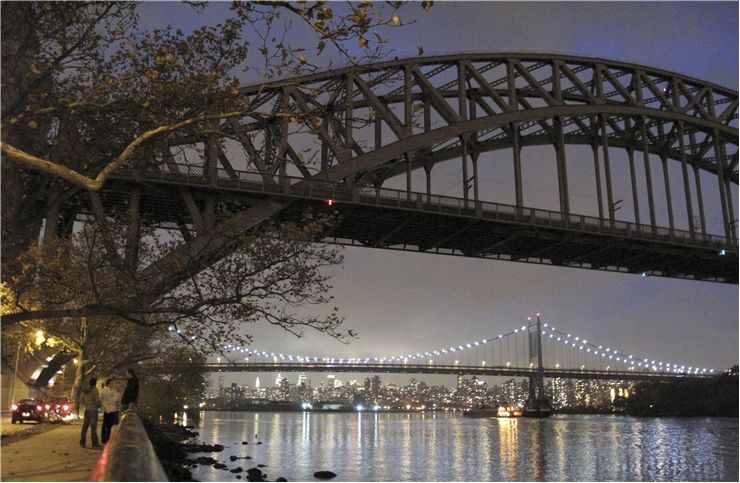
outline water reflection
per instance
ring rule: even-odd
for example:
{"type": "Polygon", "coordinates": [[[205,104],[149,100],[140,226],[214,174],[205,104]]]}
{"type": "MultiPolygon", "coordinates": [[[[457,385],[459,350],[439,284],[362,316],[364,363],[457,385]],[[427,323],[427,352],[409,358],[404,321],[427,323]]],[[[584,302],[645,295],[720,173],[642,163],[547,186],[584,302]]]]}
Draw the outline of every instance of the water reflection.
{"type": "Polygon", "coordinates": [[[592,481],[638,481],[647,480],[738,481],[738,423],[736,419],[641,419],[605,416],[559,416],[543,420],[517,419],[469,419],[449,414],[422,415],[417,414],[360,413],[338,414],[312,413],[250,413],[204,412],[198,424],[201,442],[212,444],[219,443],[227,448],[221,453],[208,454],[229,466],[225,471],[203,466],[195,469],[194,478],[204,481],[238,481],[228,470],[240,466],[245,469],[263,463],[271,481],[282,475],[290,481],[312,481],[315,470],[331,470],[339,475],[334,481],[592,481]],[[243,457],[252,456],[250,461],[230,461],[229,456],[243,457]],[[257,446],[256,434],[264,444],[257,446]]]}
{"type": "Polygon", "coordinates": [[[531,444],[532,459],[534,468],[533,469],[533,480],[538,481],[544,481],[548,475],[545,442],[545,429],[544,424],[534,424],[531,433],[532,437],[531,444]]]}
{"type": "Polygon", "coordinates": [[[516,468],[516,458],[518,453],[517,434],[519,419],[501,418],[497,418],[499,438],[499,459],[501,467],[500,469],[505,472],[504,479],[511,480],[515,480],[516,476],[515,472],[516,468]]]}

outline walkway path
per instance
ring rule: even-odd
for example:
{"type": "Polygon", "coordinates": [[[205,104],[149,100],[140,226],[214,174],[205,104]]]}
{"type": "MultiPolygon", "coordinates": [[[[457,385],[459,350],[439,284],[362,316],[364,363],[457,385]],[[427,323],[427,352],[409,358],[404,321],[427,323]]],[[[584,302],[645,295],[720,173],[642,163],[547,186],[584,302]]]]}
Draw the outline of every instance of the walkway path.
{"type": "MultiPolygon", "coordinates": [[[[91,470],[102,452],[98,449],[91,449],[89,440],[87,448],[80,448],[79,441],[81,426],[81,421],[73,421],[46,432],[34,435],[22,440],[8,444],[3,444],[0,448],[1,457],[0,481],[89,481],[91,470]]],[[[97,430],[100,431],[100,423],[97,430]]]]}

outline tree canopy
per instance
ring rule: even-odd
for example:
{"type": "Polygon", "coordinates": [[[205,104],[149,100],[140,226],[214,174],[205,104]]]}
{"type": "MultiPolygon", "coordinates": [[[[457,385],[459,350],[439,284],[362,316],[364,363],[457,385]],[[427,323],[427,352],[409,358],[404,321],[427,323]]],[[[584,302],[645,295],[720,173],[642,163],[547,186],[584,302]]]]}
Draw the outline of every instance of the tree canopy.
{"type": "MultiPolygon", "coordinates": [[[[173,155],[170,147],[187,139],[204,139],[219,121],[248,114],[269,117],[285,116],[280,112],[258,113],[239,96],[245,79],[265,81],[341,64],[371,62],[389,54],[385,33],[404,24],[404,2],[356,2],[334,3],[318,2],[233,2],[228,15],[215,25],[204,25],[190,31],[170,25],[148,31],[140,29],[137,2],[2,2],[2,276],[3,304],[2,329],[26,331],[42,326],[68,350],[89,358],[81,350],[98,327],[105,331],[114,324],[132,324],[144,331],[171,329],[195,349],[213,349],[226,339],[247,345],[249,337],[242,327],[264,321],[299,335],[304,327],[315,329],[345,341],[355,334],[340,328],[342,320],[335,308],[322,318],[296,315],[297,306],[327,303],[331,269],[342,261],[338,250],[316,243],[331,225],[331,216],[312,214],[297,222],[272,224],[263,219],[247,232],[237,222],[242,215],[226,206],[211,207],[216,215],[193,242],[186,230],[165,229],[136,216],[136,189],[127,217],[106,212],[97,193],[116,169],[157,163],[173,155]],[[78,219],[67,204],[80,195],[89,196],[96,211],[94,218],[78,219]],[[311,33],[312,45],[292,40],[291,33],[298,26],[311,33]]],[[[188,7],[205,12],[210,5],[196,2],[188,7]]],[[[432,2],[421,2],[423,10],[430,8],[432,2]]]]}

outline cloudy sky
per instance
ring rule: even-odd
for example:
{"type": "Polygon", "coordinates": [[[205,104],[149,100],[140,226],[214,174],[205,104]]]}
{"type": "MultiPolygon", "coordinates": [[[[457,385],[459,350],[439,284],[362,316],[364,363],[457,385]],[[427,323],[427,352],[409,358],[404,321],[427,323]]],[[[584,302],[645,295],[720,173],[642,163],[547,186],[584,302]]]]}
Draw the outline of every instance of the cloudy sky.
{"type": "MultiPolygon", "coordinates": [[[[360,338],[347,346],[311,332],[299,340],[272,327],[254,326],[255,349],[348,357],[420,352],[490,336],[521,326],[527,316],[541,310],[545,319],[560,328],[627,352],[702,367],[725,368],[738,362],[738,286],[513,263],[357,248],[344,248],[345,264],[334,276],[334,301],[346,318],[346,326],[358,330],[360,338]]],[[[420,45],[428,55],[468,52],[543,52],[578,55],[632,62],[685,74],[738,90],[738,4],[734,2],[584,2],[437,2],[428,14],[413,5],[405,19],[415,18],[417,23],[392,31],[392,45],[399,58],[416,56],[420,45]]],[[[148,4],[142,17],[145,25],[215,22],[225,5],[216,5],[200,16],[171,4],[148,4]]],[[[224,382],[254,383],[254,375],[227,375],[224,382]]],[[[440,378],[441,383],[452,384],[452,378],[440,378]]]]}

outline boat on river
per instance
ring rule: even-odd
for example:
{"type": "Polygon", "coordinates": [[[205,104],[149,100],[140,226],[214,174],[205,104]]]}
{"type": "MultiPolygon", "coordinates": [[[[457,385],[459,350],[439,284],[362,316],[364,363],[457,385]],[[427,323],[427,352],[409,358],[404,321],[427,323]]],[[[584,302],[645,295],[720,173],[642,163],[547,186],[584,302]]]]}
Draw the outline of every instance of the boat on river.
{"type": "Polygon", "coordinates": [[[471,409],[463,413],[464,417],[479,418],[488,418],[492,417],[503,418],[516,418],[520,417],[535,418],[548,418],[552,413],[552,409],[548,401],[539,401],[535,404],[528,404],[523,408],[516,406],[503,404],[497,407],[483,406],[471,409]]]}
{"type": "Polygon", "coordinates": [[[502,405],[497,407],[487,406],[483,406],[471,409],[462,413],[466,417],[476,418],[493,417],[507,418],[514,417],[519,417],[523,416],[523,411],[520,407],[512,406],[502,405]]]}
{"type": "Polygon", "coordinates": [[[507,406],[503,405],[498,407],[496,417],[503,418],[512,418],[521,417],[524,415],[522,409],[516,406],[507,406]]]}

